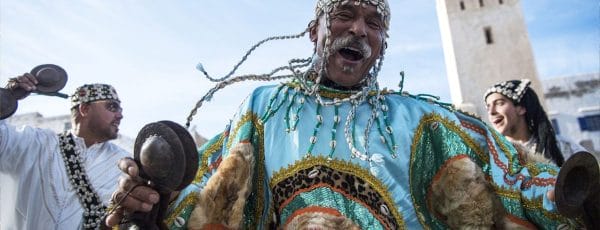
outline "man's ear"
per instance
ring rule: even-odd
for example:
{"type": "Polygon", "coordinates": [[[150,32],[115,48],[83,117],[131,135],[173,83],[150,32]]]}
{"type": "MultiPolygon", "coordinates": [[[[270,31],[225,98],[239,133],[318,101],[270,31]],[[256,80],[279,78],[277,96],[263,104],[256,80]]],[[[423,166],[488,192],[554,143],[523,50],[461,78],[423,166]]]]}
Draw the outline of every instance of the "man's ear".
{"type": "Polygon", "coordinates": [[[313,43],[317,41],[318,37],[318,21],[316,20],[312,20],[309,24],[309,37],[311,41],[313,43]]]}
{"type": "Polygon", "coordinates": [[[518,115],[522,116],[525,115],[526,111],[527,112],[525,107],[523,106],[516,106],[516,108],[518,115]]]}
{"type": "Polygon", "coordinates": [[[80,103],[82,104],[78,105],[78,110],[82,118],[83,117],[84,117],[88,115],[90,111],[91,107],[91,105],[86,103],[80,103]]]}

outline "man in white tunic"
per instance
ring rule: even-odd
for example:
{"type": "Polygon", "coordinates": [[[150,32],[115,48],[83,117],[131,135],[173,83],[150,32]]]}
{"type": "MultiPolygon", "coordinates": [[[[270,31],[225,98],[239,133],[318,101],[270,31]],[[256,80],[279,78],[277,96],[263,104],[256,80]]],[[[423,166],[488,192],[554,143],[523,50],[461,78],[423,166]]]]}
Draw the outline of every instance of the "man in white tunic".
{"type": "MultiPolygon", "coordinates": [[[[116,182],[120,172],[116,166],[117,160],[130,155],[125,150],[107,141],[117,138],[120,122],[123,117],[118,96],[114,88],[106,84],[87,84],[77,88],[71,99],[72,129],[62,134],[56,134],[51,131],[26,126],[19,129],[0,119],[0,172],[17,180],[17,199],[14,207],[2,207],[2,212],[14,212],[14,226],[3,225],[1,229],[96,229],[104,214],[104,207],[108,205],[112,191],[116,189],[116,182]]],[[[10,79],[7,89],[14,90],[20,88],[30,91],[34,91],[38,82],[30,73],[10,79]]]]}

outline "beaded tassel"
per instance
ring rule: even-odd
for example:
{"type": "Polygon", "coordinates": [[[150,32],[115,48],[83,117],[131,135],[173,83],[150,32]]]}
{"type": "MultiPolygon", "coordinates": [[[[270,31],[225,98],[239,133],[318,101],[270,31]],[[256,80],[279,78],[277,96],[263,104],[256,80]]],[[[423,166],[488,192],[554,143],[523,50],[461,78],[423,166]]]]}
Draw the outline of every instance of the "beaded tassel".
{"type": "Polygon", "coordinates": [[[266,120],[270,118],[273,114],[279,110],[281,106],[285,103],[288,97],[287,89],[286,92],[284,95],[284,97],[279,104],[273,108],[273,105],[279,94],[285,86],[284,85],[280,85],[282,86],[279,86],[276,92],[270,99],[265,113],[261,119],[264,120],[266,120]]]}
{"type": "Polygon", "coordinates": [[[321,114],[321,105],[317,103],[317,107],[316,112],[317,112],[316,116],[316,120],[317,122],[314,129],[313,128],[313,133],[311,137],[309,138],[310,144],[310,145],[307,151],[306,156],[308,157],[312,156],[312,151],[314,147],[317,142],[317,134],[323,122],[323,118],[321,114]]]}
{"type": "MultiPolygon", "coordinates": [[[[291,129],[290,124],[290,113],[296,99],[299,93],[299,91],[294,91],[294,94],[290,100],[290,102],[286,110],[285,117],[284,119],[286,124],[286,132],[295,131],[296,126],[294,125],[291,129]]],[[[291,118],[297,125],[297,121],[299,120],[299,118],[296,112],[294,115],[293,113],[291,118]]],[[[302,98],[298,101],[301,101],[301,105],[303,104],[304,100],[304,98],[302,98]]]]}
{"type": "Polygon", "coordinates": [[[393,160],[397,157],[396,151],[397,152],[398,147],[395,142],[395,139],[393,134],[393,130],[389,122],[388,115],[388,107],[385,103],[385,98],[382,96],[380,96],[379,99],[381,102],[381,109],[383,117],[382,119],[385,123],[385,131],[383,131],[381,121],[377,120],[378,131],[380,135],[380,138],[383,144],[387,146],[389,153],[390,151],[393,160]],[[386,138],[386,133],[389,137],[390,138],[386,138]]]}
{"type": "Polygon", "coordinates": [[[299,99],[300,105],[295,112],[295,115],[293,117],[294,122],[292,128],[294,130],[296,130],[297,125],[299,121],[299,115],[298,115],[302,109],[304,105],[306,100],[306,96],[303,96],[305,97],[299,99]]]}
{"type": "Polygon", "coordinates": [[[338,106],[335,106],[334,111],[333,126],[331,130],[331,131],[330,152],[328,156],[328,160],[329,160],[333,159],[333,155],[335,151],[337,143],[336,142],[337,127],[340,120],[339,115],[339,110],[338,106]]]}

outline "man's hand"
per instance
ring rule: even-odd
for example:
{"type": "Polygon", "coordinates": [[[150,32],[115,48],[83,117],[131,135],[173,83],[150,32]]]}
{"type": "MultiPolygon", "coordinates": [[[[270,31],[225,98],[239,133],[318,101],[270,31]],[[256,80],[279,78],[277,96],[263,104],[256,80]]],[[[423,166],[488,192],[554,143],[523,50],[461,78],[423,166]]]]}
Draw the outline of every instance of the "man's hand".
{"type": "Polygon", "coordinates": [[[25,73],[22,75],[14,78],[10,78],[7,87],[9,89],[14,90],[18,88],[21,88],[27,91],[32,91],[36,89],[36,85],[39,83],[35,77],[31,74],[29,73],[25,73]]]}
{"type": "Polygon", "coordinates": [[[549,200],[554,202],[555,200],[555,190],[553,189],[551,190],[549,190],[546,194],[546,195],[549,200]]]}
{"type": "Polygon", "coordinates": [[[110,210],[106,219],[106,225],[112,227],[119,224],[123,218],[127,215],[137,211],[142,212],[148,212],[152,210],[153,206],[159,202],[159,196],[158,192],[147,186],[144,180],[139,177],[139,169],[133,158],[124,158],[119,161],[118,165],[123,174],[119,180],[119,186],[112,196],[111,204],[115,205],[114,209],[110,210]]]}

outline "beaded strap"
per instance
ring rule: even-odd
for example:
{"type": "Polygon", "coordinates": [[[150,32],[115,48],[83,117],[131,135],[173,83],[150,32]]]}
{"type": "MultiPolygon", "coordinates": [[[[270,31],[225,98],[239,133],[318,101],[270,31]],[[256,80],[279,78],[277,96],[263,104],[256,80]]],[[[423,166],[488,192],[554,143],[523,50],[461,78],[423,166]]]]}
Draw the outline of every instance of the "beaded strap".
{"type": "Polygon", "coordinates": [[[90,181],[85,171],[79,155],[75,151],[75,143],[72,134],[66,132],[58,135],[59,139],[59,143],[62,155],[66,168],[67,173],[71,184],[75,190],[81,203],[84,208],[83,219],[83,229],[98,229],[101,225],[101,221],[105,214],[106,207],[103,206],[98,195],[91,186],[90,181]]]}

